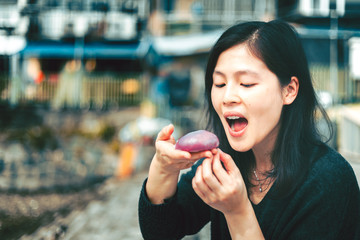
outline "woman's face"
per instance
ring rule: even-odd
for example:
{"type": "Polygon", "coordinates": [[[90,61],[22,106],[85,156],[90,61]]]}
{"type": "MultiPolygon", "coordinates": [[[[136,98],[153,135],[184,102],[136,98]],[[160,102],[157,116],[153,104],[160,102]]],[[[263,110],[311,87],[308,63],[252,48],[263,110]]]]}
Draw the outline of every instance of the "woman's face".
{"type": "Polygon", "coordinates": [[[220,118],[230,144],[234,150],[243,152],[252,149],[255,151],[259,150],[268,153],[272,151],[278,132],[281,113],[284,104],[282,90],[277,76],[269,70],[265,64],[259,59],[251,54],[245,43],[233,47],[221,53],[219,57],[213,73],[213,84],[211,92],[212,103],[216,112],[220,118]]]}

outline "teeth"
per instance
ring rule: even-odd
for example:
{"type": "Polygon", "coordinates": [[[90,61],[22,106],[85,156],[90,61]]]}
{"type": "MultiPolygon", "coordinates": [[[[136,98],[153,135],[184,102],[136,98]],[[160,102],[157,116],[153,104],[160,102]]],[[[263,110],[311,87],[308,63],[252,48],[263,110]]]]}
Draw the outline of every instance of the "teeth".
{"type": "Polygon", "coordinates": [[[236,120],[241,118],[237,116],[228,116],[227,119],[232,121],[229,122],[230,126],[230,128],[235,131],[234,125],[234,121],[232,120],[236,120]]]}
{"type": "Polygon", "coordinates": [[[226,118],[230,119],[228,120],[233,120],[240,119],[240,117],[236,116],[230,116],[226,118]]]}

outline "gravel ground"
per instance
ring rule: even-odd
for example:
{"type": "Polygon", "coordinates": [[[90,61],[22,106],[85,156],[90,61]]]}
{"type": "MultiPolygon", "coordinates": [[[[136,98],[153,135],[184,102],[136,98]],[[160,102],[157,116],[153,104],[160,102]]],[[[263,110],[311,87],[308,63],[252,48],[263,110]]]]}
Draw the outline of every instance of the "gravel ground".
{"type": "MultiPolygon", "coordinates": [[[[138,222],[137,206],[140,189],[147,173],[143,172],[135,175],[128,179],[123,180],[111,179],[106,182],[99,190],[102,196],[102,199],[91,201],[86,208],[73,210],[67,217],[59,216],[51,223],[40,228],[34,234],[22,236],[19,240],[52,240],[56,239],[73,240],[112,240],[116,239],[127,240],[138,240],[142,239],[138,222]]],[[[194,240],[209,239],[209,228],[207,225],[202,232],[195,236],[190,236],[183,239],[194,240]]]]}
{"type": "Polygon", "coordinates": [[[31,240],[74,239],[100,240],[115,239],[142,239],[137,220],[137,201],[141,185],[145,175],[143,174],[138,174],[126,180],[109,179],[99,190],[103,199],[96,199],[92,201],[83,209],[74,209],[70,214],[65,217],[59,216],[51,223],[38,229],[34,234],[21,237],[20,240],[31,240]]]}
{"type": "Polygon", "coordinates": [[[75,209],[82,210],[87,206],[89,202],[102,199],[104,195],[97,187],[102,184],[98,184],[91,187],[84,188],[83,190],[74,190],[63,192],[33,192],[29,193],[25,192],[22,193],[0,192],[0,235],[2,240],[8,240],[17,239],[25,234],[33,232],[41,226],[45,225],[62,216],[66,216],[75,209]]]}

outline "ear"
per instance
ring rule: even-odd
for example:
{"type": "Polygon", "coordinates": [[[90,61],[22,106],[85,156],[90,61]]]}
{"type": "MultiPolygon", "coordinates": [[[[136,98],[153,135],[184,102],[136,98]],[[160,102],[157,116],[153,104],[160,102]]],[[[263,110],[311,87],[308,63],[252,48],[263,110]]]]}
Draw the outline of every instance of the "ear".
{"type": "Polygon", "coordinates": [[[297,77],[293,76],[292,76],[289,84],[283,88],[283,103],[284,105],[288,105],[292,104],[292,103],[296,98],[298,93],[299,87],[299,82],[297,77]]]}

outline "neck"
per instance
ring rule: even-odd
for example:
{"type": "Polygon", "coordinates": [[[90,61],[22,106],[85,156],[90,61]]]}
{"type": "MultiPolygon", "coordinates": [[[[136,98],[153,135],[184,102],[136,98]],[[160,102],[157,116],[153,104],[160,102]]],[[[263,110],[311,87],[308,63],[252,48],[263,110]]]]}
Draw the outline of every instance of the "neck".
{"type": "Polygon", "coordinates": [[[272,161],[271,158],[271,153],[269,152],[261,152],[253,150],[254,155],[255,159],[255,170],[258,172],[265,173],[272,170],[274,166],[272,161]]]}
{"type": "Polygon", "coordinates": [[[252,169],[251,175],[252,175],[250,180],[253,185],[252,189],[250,190],[251,194],[250,199],[255,203],[257,203],[261,201],[261,200],[268,191],[272,185],[273,181],[273,177],[270,177],[269,172],[273,171],[274,166],[271,159],[271,153],[265,151],[265,152],[254,151],[254,148],[253,151],[255,159],[255,165],[254,169],[252,169]]]}
{"type": "Polygon", "coordinates": [[[253,151],[255,159],[256,166],[255,167],[256,171],[262,172],[264,173],[272,170],[274,166],[271,157],[272,153],[274,149],[277,135],[278,131],[278,128],[275,128],[272,133],[268,134],[270,135],[260,143],[253,147],[253,151]]]}

